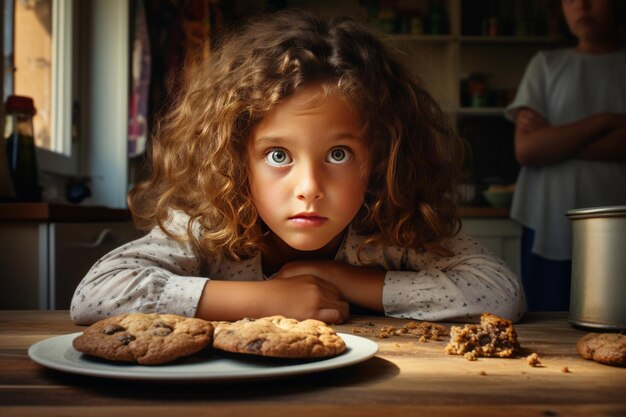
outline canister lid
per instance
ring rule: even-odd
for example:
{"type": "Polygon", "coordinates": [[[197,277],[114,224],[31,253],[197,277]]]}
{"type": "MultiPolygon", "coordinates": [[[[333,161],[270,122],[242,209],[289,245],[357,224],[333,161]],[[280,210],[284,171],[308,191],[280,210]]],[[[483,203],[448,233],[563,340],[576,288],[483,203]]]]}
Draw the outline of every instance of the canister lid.
{"type": "Polygon", "coordinates": [[[12,113],[17,112],[32,115],[36,115],[36,110],[34,106],[34,102],[32,98],[24,96],[11,95],[7,99],[5,107],[7,113],[12,113]]]}
{"type": "Polygon", "coordinates": [[[601,207],[595,207],[574,209],[566,211],[566,216],[572,219],[592,218],[601,217],[626,217],[626,206],[605,206],[601,207]]]}

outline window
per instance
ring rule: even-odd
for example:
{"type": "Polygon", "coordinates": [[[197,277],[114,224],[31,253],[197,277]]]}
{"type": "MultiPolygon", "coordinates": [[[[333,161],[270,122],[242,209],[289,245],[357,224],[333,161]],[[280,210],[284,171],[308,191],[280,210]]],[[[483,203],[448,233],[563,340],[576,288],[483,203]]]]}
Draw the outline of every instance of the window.
{"type": "Polygon", "coordinates": [[[5,0],[4,5],[4,100],[11,94],[28,96],[33,98],[37,112],[33,122],[35,133],[35,141],[38,148],[38,163],[42,171],[68,175],[76,175],[77,157],[72,141],[72,1],[64,0],[5,0]]]}

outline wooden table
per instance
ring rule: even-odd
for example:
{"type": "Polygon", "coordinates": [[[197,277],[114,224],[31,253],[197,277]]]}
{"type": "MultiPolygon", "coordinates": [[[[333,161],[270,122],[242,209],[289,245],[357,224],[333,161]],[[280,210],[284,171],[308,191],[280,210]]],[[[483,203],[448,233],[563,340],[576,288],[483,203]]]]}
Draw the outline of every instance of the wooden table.
{"type": "Polygon", "coordinates": [[[0,416],[135,416],[267,416],[324,417],[332,415],[384,417],[418,415],[447,416],[626,416],[626,368],[612,367],[581,359],[576,353],[575,342],[587,332],[570,327],[563,313],[530,314],[515,326],[523,348],[540,356],[544,366],[531,368],[524,359],[480,359],[473,361],[443,353],[446,341],[423,342],[404,336],[380,338],[380,328],[385,325],[400,327],[407,321],[389,318],[356,316],[348,323],[335,327],[339,332],[352,333],[359,328],[360,335],[378,342],[380,350],[374,358],[350,367],[312,374],[273,380],[220,383],[161,383],[119,380],[74,375],[44,368],[28,359],[27,350],[32,343],[52,336],[76,332],[84,329],[71,323],[67,311],[0,311],[0,416]]]}

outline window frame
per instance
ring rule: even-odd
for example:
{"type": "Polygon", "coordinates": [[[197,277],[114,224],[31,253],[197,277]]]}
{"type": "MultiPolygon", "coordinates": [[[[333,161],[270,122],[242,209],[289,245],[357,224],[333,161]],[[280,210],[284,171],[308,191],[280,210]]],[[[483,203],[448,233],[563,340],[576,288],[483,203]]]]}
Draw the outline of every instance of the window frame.
{"type": "MultiPolygon", "coordinates": [[[[73,40],[74,27],[73,8],[73,1],[59,0],[51,0],[52,4],[51,77],[51,116],[50,121],[51,149],[36,147],[39,171],[66,176],[78,175],[79,155],[77,144],[72,141],[72,114],[73,92],[72,84],[73,74],[73,56],[74,51],[73,40]]],[[[4,77],[3,104],[6,100],[7,96],[15,93],[14,71],[15,65],[15,45],[14,32],[15,0],[5,0],[3,7],[3,33],[4,37],[3,56],[9,58],[4,63],[5,68],[4,77]],[[13,67],[13,71],[6,71],[7,66],[13,67]]]]}

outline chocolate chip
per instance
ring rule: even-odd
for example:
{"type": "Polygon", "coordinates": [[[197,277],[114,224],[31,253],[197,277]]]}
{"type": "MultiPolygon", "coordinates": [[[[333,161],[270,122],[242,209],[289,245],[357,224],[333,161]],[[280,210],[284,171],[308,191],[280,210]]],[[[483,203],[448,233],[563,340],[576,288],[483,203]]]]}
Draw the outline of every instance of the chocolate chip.
{"type": "Polygon", "coordinates": [[[125,345],[127,345],[134,340],[135,340],[135,337],[131,335],[127,334],[124,334],[117,337],[120,342],[125,345]]]}
{"type": "Polygon", "coordinates": [[[263,339],[255,339],[255,340],[248,343],[245,349],[249,352],[260,352],[264,341],[263,339]]]}
{"type": "Polygon", "coordinates": [[[106,335],[111,335],[118,332],[125,330],[122,326],[118,325],[112,325],[108,326],[103,329],[103,333],[106,335]]]}

